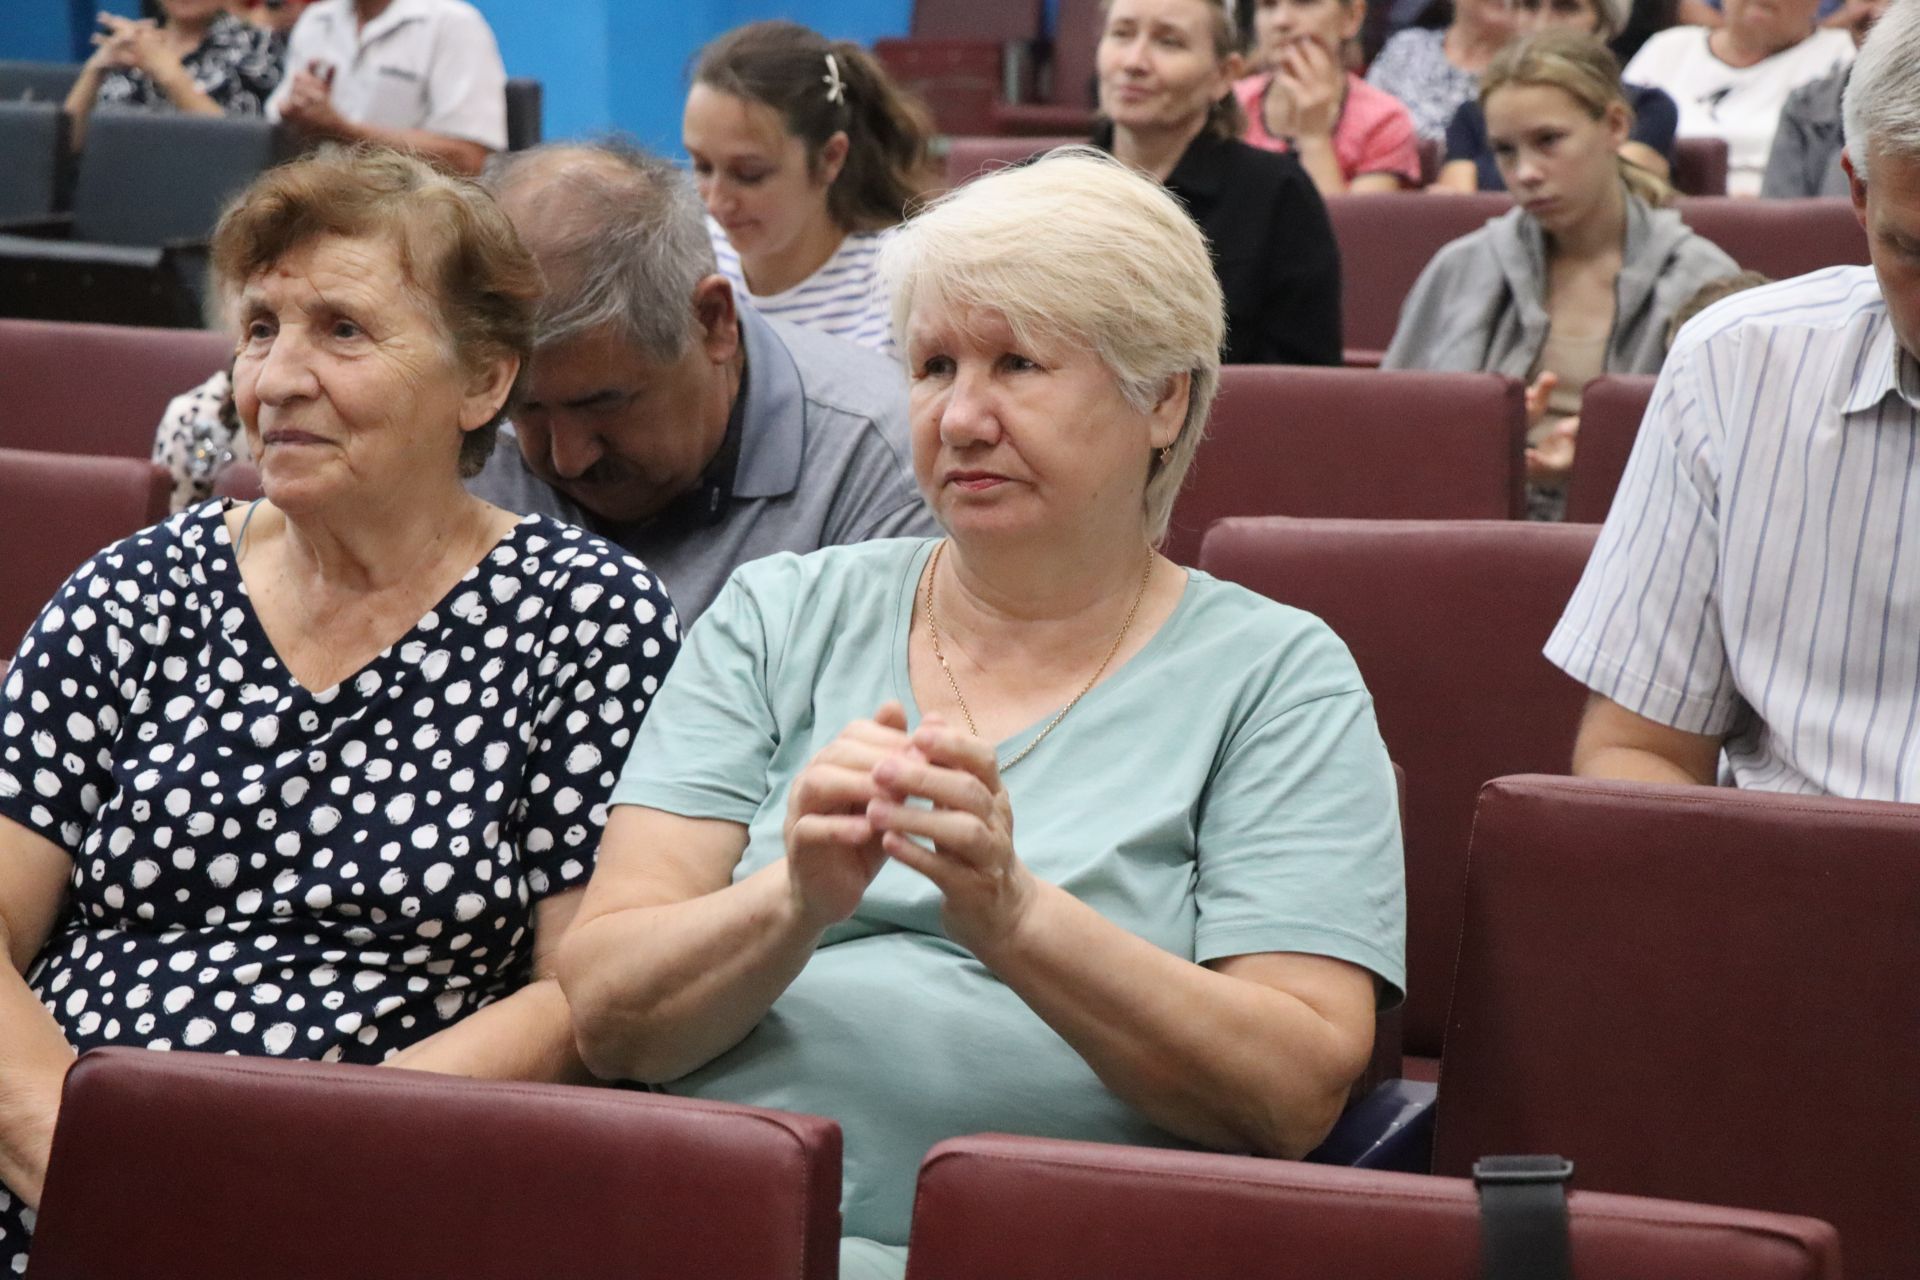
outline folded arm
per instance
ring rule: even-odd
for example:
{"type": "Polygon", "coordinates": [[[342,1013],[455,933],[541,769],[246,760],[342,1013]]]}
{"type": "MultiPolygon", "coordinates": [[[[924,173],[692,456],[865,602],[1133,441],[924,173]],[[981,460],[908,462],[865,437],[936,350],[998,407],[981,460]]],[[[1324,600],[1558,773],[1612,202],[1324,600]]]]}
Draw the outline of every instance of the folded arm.
{"type": "Polygon", "coordinates": [[[1717,780],[1721,738],[1677,729],[1640,715],[1597,693],[1589,700],[1578,731],[1573,756],[1573,771],[1576,776],[1650,782],[1713,785],[1717,780]]]}

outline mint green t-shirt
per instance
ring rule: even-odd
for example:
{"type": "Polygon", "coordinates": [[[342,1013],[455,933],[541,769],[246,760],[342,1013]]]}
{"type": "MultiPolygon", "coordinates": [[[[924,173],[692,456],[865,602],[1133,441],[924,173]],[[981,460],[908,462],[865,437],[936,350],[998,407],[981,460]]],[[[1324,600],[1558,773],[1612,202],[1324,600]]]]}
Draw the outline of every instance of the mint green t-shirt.
{"type": "MultiPolygon", "coordinates": [[[[1391,1001],[1405,984],[1403,868],[1395,784],[1367,691],[1345,646],[1316,618],[1193,570],[1175,612],[1139,653],[1090,691],[1033,753],[1007,774],[1017,853],[1036,875],[1070,891],[1123,928],[1193,962],[1251,953],[1302,952],[1337,957],[1373,971],[1391,1001]]],[[[1074,1050],[971,954],[944,936],[935,886],[903,864],[882,868],[853,917],[829,931],[802,972],[742,1043],[669,1086],[667,1091],[832,1117],[844,1127],[844,1231],[891,1245],[905,1244],[918,1163],[936,1141],[986,1131],[1163,1146],[1185,1145],[1110,1092],[1074,1050]]],[[[742,566],[690,634],[640,733],[612,802],[746,824],[750,836],[736,880],[780,858],[788,787],[800,769],[849,723],[896,699],[918,723],[906,662],[915,591],[933,540],[887,540],[768,558],[742,566]]],[[[999,744],[1002,761],[1032,740],[1044,721],[999,744]]]]}

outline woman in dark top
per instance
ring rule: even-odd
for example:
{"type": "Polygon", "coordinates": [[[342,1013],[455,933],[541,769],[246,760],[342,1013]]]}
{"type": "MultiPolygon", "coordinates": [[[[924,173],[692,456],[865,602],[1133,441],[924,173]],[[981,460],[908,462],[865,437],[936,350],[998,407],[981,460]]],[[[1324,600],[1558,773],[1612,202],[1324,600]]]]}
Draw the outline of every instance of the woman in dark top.
{"type": "Polygon", "coordinates": [[[276,47],[269,33],[229,13],[220,0],[160,0],[165,23],[101,14],[102,31],[92,38],[96,46],[65,102],[75,148],[83,144],[89,117],[96,106],[170,110],[202,115],[258,115],[281,77],[284,51],[276,47]]]}
{"type": "Polygon", "coordinates": [[[1342,360],[1339,254],[1322,199],[1294,156],[1261,151],[1238,140],[1243,121],[1232,87],[1242,68],[1231,20],[1219,0],[1110,0],[1097,57],[1103,122],[1093,142],[1157,179],[1181,200],[1205,234],[1225,293],[1228,327],[1223,360],[1228,363],[1338,364],[1342,360]]]}

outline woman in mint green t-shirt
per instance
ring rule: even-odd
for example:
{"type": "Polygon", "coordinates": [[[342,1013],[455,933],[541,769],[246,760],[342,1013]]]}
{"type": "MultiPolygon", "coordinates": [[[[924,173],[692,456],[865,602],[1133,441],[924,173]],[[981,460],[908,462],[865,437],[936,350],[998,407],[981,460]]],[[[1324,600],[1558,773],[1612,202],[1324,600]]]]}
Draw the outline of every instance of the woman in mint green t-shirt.
{"type": "Polygon", "coordinates": [[[947,538],[874,542],[744,565],[692,632],[628,759],[586,903],[559,959],[579,1046],[598,1075],[659,1083],[670,1091],[833,1116],[845,1131],[843,1276],[899,1275],[918,1161],[940,1138],[985,1130],[1298,1156],[1321,1140],[1369,1056],[1375,1009],[1404,983],[1402,869],[1394,786],[1368,695],[1346,650],[1318,620],[1166,560],[1155,552],[1217,383],[1223,303],[1200,233],[1164,189],[1108,159],[1080,151],[988,176],[950,195],[904,227],[885,258],[910,377],[915,472],[947,538]]]}

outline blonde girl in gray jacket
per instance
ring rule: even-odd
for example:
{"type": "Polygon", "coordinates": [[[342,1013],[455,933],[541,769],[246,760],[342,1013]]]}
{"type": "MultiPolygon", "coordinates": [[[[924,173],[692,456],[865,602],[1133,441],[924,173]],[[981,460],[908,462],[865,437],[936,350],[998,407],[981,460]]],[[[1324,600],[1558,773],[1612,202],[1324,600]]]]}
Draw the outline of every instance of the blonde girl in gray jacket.
{"type": "Polygon", "coordinates": [[[1633,120],[1621,90],[1618,63],[1604,45],[1586,33],[1549,29],[1517,40],[1498,55],[1482,79],[1481,100],[1497,162],[1517,207],[1436,253],[1406,301],[1383,368],[1499,371],[1528,380],[1530,514],[1556,520],[1564,507],[1564,485],[1572,464],[1580,395],[1586,383],[1602,373],[1654,373],[1661,364],[1666,322],[1702,285],[1740,270],[1726,253],[1688,228],[1668,205],[1673,194],[1664,182],[1618,157],[1633,120]]]}

